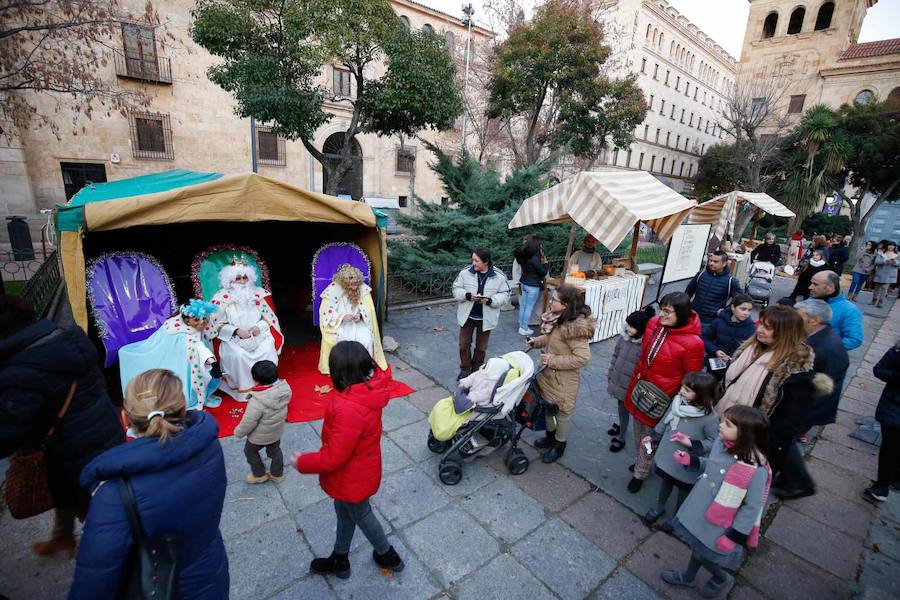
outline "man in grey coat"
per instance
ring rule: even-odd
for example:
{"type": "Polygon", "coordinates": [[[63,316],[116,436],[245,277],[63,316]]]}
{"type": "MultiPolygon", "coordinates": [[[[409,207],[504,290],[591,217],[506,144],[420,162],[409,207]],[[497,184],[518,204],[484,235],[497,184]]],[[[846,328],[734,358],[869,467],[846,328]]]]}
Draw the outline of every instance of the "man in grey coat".
{"type": "Polygon", "coordinates": [[[490,333],[498,325],[500,309],[509,299],[511,289],[507,278],[503,272],[493,266],[490,249],[480,248],[473,252],[471,266],[460,271],[453,284],[453,296],[458,301],[457,320],[460,327],[459,342],[460,370],[458,379],[463,379],[484,364],[490,333]],[[473,352],[471,343],[475,337],[475,347],[473,352]]]}

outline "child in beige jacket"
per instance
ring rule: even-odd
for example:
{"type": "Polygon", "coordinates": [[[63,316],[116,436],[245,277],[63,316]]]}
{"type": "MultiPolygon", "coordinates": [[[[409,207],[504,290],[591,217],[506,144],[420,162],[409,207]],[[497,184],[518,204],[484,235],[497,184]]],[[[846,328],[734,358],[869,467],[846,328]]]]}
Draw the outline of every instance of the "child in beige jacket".
{"type": "Polygon", "coordinates": [[[272,361],[264,360],[254,364],[251,370],[251,374],[256,385],[247,395],[247,404],[243,418],[234,432],[236,438],[248,437],[243,451],[252,470],[245,480],[253,484],[264,483],[270,479],[280,483],[284,478],[284,462],[280,442],[292,393],[289,385],[283,380],[278,379],[277,367],[272,361]],[[264,447],[271,462],[270,471],[266,470],[259,453],[264,447]]]}

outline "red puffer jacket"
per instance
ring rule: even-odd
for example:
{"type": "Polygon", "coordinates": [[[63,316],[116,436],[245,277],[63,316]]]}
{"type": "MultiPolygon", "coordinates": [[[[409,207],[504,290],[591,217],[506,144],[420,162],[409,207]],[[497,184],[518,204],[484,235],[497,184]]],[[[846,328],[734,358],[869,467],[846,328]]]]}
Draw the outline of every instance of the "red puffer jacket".
{"type": "Polygon", "coordinates": [[[660,324],[660,316],[654,317],[648,322],[643,339],[641,356],[637,367],[632,375],[625,402],[626,409],[637,419],[646,425],[655,426],[657,422],[637,410],[631,402],[631,393],[639,377],[657,386],[671,397],[678,393],[684,374],[703,370],[705,351],[701,336],[701,322],[696,312],[692,311],[688,323],[684,327],[668,329],[667,337],[651,365],[646,364],[652,342],[665,330],[660,324]]]}
{"type": "Polygon", "coordinates": [[[382,468],[381,453],[382,411],[388,402],[387,379],[384,371],[378,370],[368,382],[354,385],[341,392],[334,391],[325,413],[322,434],[322,447],[318,452],[303,454],[296,459],[296,467],[300,473],[318,473],[321,487],[331,498],[351,503],[358,503],[374,495],[380,487],[382,468]]]}

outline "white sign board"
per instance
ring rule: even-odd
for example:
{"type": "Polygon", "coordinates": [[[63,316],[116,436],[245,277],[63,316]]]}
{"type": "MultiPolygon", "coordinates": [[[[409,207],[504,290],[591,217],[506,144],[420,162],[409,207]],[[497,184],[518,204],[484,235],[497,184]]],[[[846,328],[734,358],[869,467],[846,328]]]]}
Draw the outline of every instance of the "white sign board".
{"type": "Polygon", "coordinates": [[[616,285],[611,285],[606,288],[604,296],[602,312],[607,313],[626,310],[628,298],[628,281],[623,281],[616,285]]]}
{"type": "Polygon", "coordinates": [[[701,268],[706,251],[707,242],[712,224],[689,224],[679,226],[671,238],[664,271],[662,278],[662,284],[683,280],[694,276],[701,268]]]}

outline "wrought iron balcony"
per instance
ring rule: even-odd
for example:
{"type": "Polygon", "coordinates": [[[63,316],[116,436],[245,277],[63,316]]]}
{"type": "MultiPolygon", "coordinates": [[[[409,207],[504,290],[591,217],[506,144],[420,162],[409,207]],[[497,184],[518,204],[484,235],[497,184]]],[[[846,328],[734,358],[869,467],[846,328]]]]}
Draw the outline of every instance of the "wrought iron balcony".
{"type": "Polygon", "coordinates": [[[152,58],[132,58],[120,52],[115,52],[115,66],[117,76],[125,78],[156,83],[166,85],[172,85],[171,63],[169,58],[156,56],[152,58]]]}

